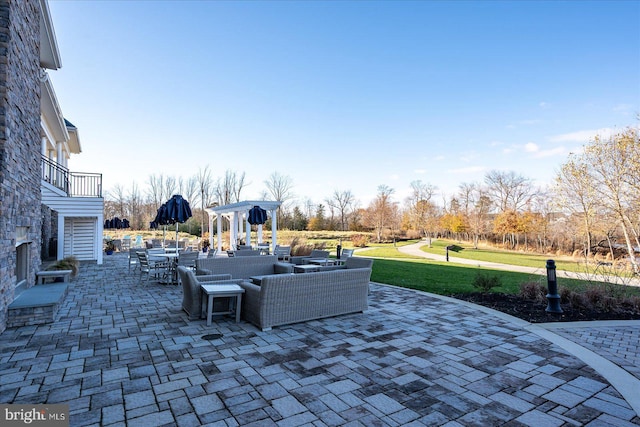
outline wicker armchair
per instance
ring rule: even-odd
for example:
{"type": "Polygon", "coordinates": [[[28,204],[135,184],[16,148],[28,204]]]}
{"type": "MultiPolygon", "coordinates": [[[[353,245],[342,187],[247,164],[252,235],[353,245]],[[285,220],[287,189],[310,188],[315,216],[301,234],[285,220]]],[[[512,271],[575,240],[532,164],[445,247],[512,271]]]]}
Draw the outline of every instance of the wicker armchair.
{"type": "Polygon", "coordinates": [[[182,308],[188,315],[189,320],[196,320],[204,317],[204,309],[202,301],[202,293],[200,285],[204,284],[221,283],[233,283],[237,284],[242,280],[232,280],[229,274],[208,275],[202,276],[196,276],[192,270],[183,266],[178,266],[177,270],[183,289],[183,297],[182,308]]]}

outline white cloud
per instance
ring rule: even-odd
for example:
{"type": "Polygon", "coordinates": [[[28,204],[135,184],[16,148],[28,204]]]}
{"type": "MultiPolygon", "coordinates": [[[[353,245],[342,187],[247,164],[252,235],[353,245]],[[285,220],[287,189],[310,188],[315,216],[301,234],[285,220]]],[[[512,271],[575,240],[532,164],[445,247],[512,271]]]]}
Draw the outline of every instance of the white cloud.
{"type": "Polygon", "coordinates": [[[540,147],[536,144],[532,142],[528,142],[530,143],[525,144],[524,148],[526,152],[533,153],[538,152],[540,149],[540,147]]]}
{"type": "Polygon", "coordinates": [[[518,124],[525,125],[532,125],[542,123],[542,120],[538,119],[528,119],[526,120],[522,120],[518,122],[518,124]]]}
{"type": "Polygon", "coordinates": [[[447,172],[449,173],[456,174],[471,174],[485,171],[486,169],[485,167],[481,166],[474,166],[470,167],[453,169],[449,169],[447,172]]]}
{"type": "Polygon", "coordinates": [[[414,173],[419,174],[426,174],[427,172],[427,170],[425,169],[418,169],[414,170],[414,173]]]}
{"type": "Polygon", "coordinates": [[[567,154],[568,153],[565,147],[562,146],[547,150],[536,151],[534,156],[532,157],[537,158],[544,158],[558,156],[563,156],[567,154]]]}
{"type": "Polygon", "coordinates": [[[396,181],[400,179],[399,175],[395,174],[393,174],[389,176],[389,179],[393,181],[396,181]]]}
{"type": "Polygon", "coordinates": [[[557,135],[550,137],[548,141],[555,142],[580,142],[585,143],[591,141],[597,135],[607,138],[614,134],[615,130],[611,128],[600,128],[602,129],[590,130],[585,130],[569,133],[557,135]]]}
{"type": "Polygon", "coordinates": [[[539,103],[539,107],[541,108],[545,108],[549,107],[549,103],[543,101],[539,103]]]}
{"type": "Polygon", "coordinates": [[[515,151],[515,149],[511,147],[507,148],[504,148],[502,151],[503,154],[509,154],[515,151]]]}
{"type": "Polygon", "coordinates": [[[474,151],[464,152],[460,157],[459,160],[465,163],[468,163],[477,158],[478,158],[478,153],[474,151]]]}

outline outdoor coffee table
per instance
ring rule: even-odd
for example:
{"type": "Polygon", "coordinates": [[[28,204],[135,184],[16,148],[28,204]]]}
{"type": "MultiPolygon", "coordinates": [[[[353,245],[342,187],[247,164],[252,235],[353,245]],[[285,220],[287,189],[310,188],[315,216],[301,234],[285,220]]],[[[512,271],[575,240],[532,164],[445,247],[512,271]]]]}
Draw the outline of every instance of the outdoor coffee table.
{"type": "Polygon", "coordinates": [[[309,264],[303,264],[301,265],[294,265],[293,269],[295,274],[296,273],[300,273],[317,272],[321,269],[319,265],[309,264]]]}
{"type": "Polygon", "coordinates": [[[216,315],[231,314],[235,311],[236,323],[240,322],[242,294],[246,291],[243,288],[235,284],[223,284],[209,285],[203,284],[201,286],[202,292],[207,295],[207,326],[211,325],[213,310],[213,302],[214,298],[227,297],[236,297],[236,309],[223,312],[215,312],[216,315]]]}
{"type": "Polygon", "coordinates": [[[322,266],[326,266],[335,265],[337,260],[332,259],[328,258],[312,258],[307,260],[308,263],[322,266]]]}

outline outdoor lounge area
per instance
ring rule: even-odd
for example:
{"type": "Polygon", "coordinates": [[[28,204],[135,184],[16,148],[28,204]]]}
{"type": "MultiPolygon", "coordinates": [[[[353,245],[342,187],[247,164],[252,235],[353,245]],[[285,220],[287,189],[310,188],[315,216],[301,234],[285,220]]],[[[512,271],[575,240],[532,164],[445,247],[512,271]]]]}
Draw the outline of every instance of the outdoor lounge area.
{"type": "MultiPolygon", "coordinates": [[[[253,426],[298,425],[378,425],[383,426],[454,425],[563,425],[570,424],[629,425],[640,423],[637,413],[613,386],[583,361],[531,330],[525,322],[502,317],[479,307],[410,290],[371,283],[367,311],[280,326],[266,332],[246,321],[235,322],[233,315],[216,318],[209,327],[204,319],[190,320],[182,307],[182,287],[152,282],[141,285],[136,274],[129,274],[127,254],[119,253],[106,258],[102,267],[90,262],[82,263],[79,274],[71,283],[54,323],[9,329],[0,335],[0,403],[68,403],[71,426],[124,425],[159,426],[230,425],[253,426]]],[[[630,357],[617,363],[640,378],[639,361],[630,357]]],[[[609,343],[616,341],[615,330],[608,328],[609,343]]],[[[567,332],[578,336],[584,328],[567,332]]]]}

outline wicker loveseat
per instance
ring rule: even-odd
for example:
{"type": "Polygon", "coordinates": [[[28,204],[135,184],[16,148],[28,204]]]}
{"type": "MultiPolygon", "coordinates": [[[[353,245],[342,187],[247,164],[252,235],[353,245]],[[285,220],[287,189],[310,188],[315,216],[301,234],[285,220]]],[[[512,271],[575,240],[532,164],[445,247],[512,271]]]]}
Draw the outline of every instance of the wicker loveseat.
{"type": "Polygon", "coordinates": [[[233,279],[248,279],[252,276],[268,275],[293,272],[293,265],[286,263],[278,262],[276,255],[263,255],[263,256],[220,258],[214,258],[198,259],[196,262],[196,275],[224,274],[230,274],[233,279]]]}
{"type": "Polygon", "coordinates": [[[260,286],[244,280],[240,285],[246,290],[243,299],[242,317],[264,331],[276,326],[364,311],[368,308],[368,294],[371,268],[343,268],[338,270],[299,274],[278,274],[262,277],[260,286]]]}

